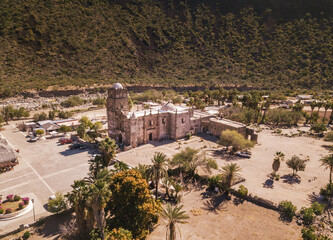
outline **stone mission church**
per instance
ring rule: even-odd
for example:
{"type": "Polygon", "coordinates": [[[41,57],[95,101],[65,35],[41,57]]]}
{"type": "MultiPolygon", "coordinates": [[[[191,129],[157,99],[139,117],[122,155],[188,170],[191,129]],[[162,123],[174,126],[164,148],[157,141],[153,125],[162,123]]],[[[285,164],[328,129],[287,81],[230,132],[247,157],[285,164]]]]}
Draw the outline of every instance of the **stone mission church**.
{"type": "Polygon", "coordinates": [[[108,90],[107,107],[108,129],[108,135],[118,143],[128,146],[135,147],[139,145],[148,143],[150,141],[160,141],[168,139],[176,140],[185,137],[187,133],[195,134],[201,132],[209,132],[214,135],[219,136],[223,130],[228,129],[236,130],[247,137],[250,136],[252,140],[256,140],[256,134],[243,124],[224,119],[220,119],[216,118],[217,112],[213,113],[199,111],[192,108],[181,106],[176,106],[170,102],[160,106],[145,110],[131,112],[129,108],[128,96],[128,91],[120,83],[116,83],[108,90]]]}

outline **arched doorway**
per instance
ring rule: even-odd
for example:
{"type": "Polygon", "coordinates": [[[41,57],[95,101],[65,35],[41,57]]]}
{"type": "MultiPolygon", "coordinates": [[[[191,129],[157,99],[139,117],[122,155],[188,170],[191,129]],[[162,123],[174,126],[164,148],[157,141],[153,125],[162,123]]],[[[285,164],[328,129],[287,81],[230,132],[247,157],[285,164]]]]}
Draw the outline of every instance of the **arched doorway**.
{"type": "Polygon", "coordinates": [[[122,143],[123,142],[122,135],[123,134],[119,134],[118,139],[118,143],[122,143]]]}
{"type": "Polygon", "coordinates": [[[153,134],[151,133],[149,133],[149,141],[152,141],[153,139],[153,134]]]}

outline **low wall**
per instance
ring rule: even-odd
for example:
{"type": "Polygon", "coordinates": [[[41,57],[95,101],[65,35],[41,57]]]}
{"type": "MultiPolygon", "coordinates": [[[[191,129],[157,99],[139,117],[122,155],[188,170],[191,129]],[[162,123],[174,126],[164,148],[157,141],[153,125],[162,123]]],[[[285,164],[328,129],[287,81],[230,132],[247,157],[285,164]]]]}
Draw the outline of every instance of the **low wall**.
{"type": "Polygon", "coordinates": [[[267,209],[270,209],[275,211],[279,211],[279,207],[274,203],[273,202],[266,199],[261,198],[256,196],[253,196],[250,194],[246,196],[239,195],[237,191],[231,191],[231,195],[232,194],[237,197],[245,200],[261,207],[263,207],[267,209]]]}

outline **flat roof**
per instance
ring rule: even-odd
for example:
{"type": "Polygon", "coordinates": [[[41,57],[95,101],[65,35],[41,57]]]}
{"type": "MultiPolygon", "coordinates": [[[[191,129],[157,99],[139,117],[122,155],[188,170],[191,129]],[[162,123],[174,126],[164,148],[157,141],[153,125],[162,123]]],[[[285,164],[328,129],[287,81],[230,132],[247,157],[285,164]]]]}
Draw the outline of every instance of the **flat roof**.
{"type": "Polygon", "coordinates": [[[230,126],[235,128],[239,128],[246,127],[246,125],[242,123],[233,121],[228,119],[211,118],[210,121],[219,123],[230,126]]]}
{"type": "MultiPolygon", "coordinates": [[[[169,111],[161,110],[162,105],[157,107],[154,107],[149,109],[136,111],[129,112],[127,115],[127,118],[131,118],[134,112],[134,116],[137,117],[141,117],[145,115],[147,116],[151,114],[154,115],[160,113],[167,113],[169,112],[175,114],[176,112],[174,111],[169,111]]],[[[178,113],[183,113],[188,111],[188,107],[179,106],[175,106],[177,110],[177,114],[178,113]]]]}

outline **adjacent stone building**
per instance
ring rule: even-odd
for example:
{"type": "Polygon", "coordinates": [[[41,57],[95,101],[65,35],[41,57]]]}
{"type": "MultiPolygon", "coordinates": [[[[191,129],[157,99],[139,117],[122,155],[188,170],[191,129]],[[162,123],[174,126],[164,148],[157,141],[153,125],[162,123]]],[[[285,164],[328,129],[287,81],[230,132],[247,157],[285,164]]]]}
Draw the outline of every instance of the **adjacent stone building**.
{"type": "MultiPolygon", "coordinates": [[[[129,108],[128,97],[128,91],[119,83],[115,83],[108,91],[107,107],[108,129],[109,136],[125,146],[135,147],[139,145],[148,143],[150,141],[159,141],[167,139],[177,139],[185,137],[189,133],[194,134],[202,132],[209,132],[217,136],[221,134],[222,130],[229,129],[233,129],[248,137],[248,132],[246,126],[242,124],[223,119],[223,120],[216,118],[217,111],[204,112],[191,108],[180,106],[176,106],[170,102],[160,106],[152,107],[151,109],[131,112],[129,108]]],[[[251,138],[255,135],[253,131],[251,138]]]]}

